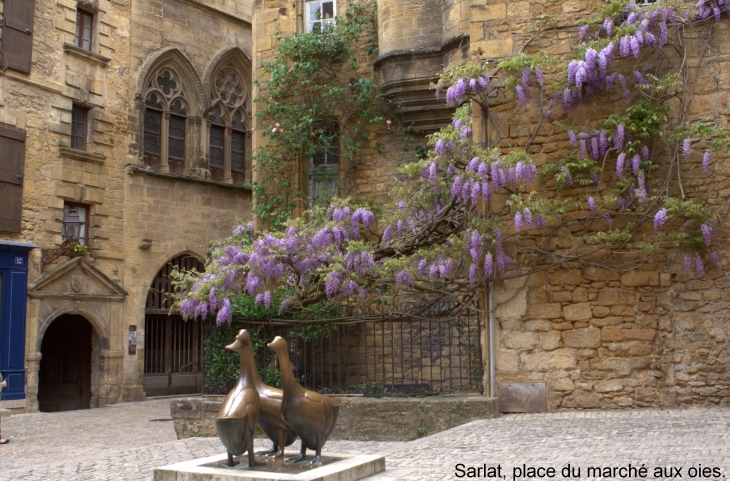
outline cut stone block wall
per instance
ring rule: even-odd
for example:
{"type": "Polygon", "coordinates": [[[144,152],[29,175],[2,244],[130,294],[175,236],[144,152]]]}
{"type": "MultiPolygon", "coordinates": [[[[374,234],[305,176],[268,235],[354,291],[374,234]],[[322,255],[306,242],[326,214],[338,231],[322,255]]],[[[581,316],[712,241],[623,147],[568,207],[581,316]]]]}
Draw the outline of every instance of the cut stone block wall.
{"type": "MultiPolygon", "coordinates": [[[[445,430],[478,419],[487,419],[499,416],[496,398],[477,396],[436,396],[421,398],[380,398],[348,397],[343,399],[336,428],[332,435],[333,439],[341,439],[371,441],[406,441],[445,430]]],[[[217,436],[213,420],[221,404],[223,398],[203,397],[171,400],[171,413],[178,438],[217,436]]]]}

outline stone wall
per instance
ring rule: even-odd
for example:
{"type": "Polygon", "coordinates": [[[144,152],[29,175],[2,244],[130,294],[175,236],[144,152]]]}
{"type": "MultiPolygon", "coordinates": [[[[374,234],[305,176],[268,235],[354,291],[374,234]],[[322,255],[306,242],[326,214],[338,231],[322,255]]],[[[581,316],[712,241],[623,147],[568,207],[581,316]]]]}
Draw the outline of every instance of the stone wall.
{"type": "Polygon", "coordinates": [[[249,189],[220,183],[169,174],[152,173],[144,169],[129,168],[125,185],[128,208],[126,214],[125,287],[129,294],[125,304],[125,325],[137,325],[138,347],[135,355],[125,354],[124,399],[140,398],[144,365],[144,327],[145,305],[149,288],[157,272],[174,257],[186,252],[204,260],[210,240],[228,236],[238,220],[246,224],[251,218],[251,194],[249,189]]]}
{"type": "MultiPolygon", "coordinates": [[[[533,275],[526,280],[496,284],[496,365],[498,382],[546,382],[549,410],[564,408],[619,408],[653,406],[663,407],[702,403],[730,405],[730,319],[725,313],[727,301],[727,257],[721,254],[722,267],[711,267],[704,278],[684,270],[682,252],[664,250],[634,272],[587,267],[572,263],[533,275]]],[[[472,3],[472,58],[484,60],[507,58],[524,46],[542,26],[574,24],[599,10],[601,2],[496,2],[481,6],[472,3]]],[[[687,117],[688,122],[703,121],[727,128],[728,119],[711,106],[716,102],[723,109],[728,103],[727,88],[714,80],[727,62],[721,40],[730,32],[727,19],[713,25],[715,54],[702,60],[687,117]]],[[[683,186],[688,195],[704,201],[723,216],[728,192],[727,173],[730,169],[727,155],[719,153],[713,156],[714,173],[706,174],[700,169],[701,152],[697,150],[682,165],[683,186]]],[[[535,110],[522,111],[509,95],[506,103],[495,107],[491,121],[499,133],[490,137],[504,147],[524,144],[535,125],[535,110]]],[[[537,164],[564,156],[570,149],[565,132],[547,124],[529,150],[537,164]]],[[[554,120],[582,125],[615,111],[621,95],[598,95],[590,101],[590,113],[586,113],[586,104],[567,115],[556,109],[554,120]]],[[[544,49],[560,59],[572,58],[577,31],[566,29],[542,35],[525,49],[529,54],[544,49]]],[[[569,197],[581,192],[580,188],[564,189],[557,195],[551,183],[544,195],[569,197]]],[[[557,248],[572,242],[571,232],[559,232],[551,245],[557,248]]],[[[718,252],[727,246],[727,227],[720,227],[718,252]]],[[[702,43],[691,33],[687,41],[691,49],[701,48],[702,43]]],[[[582,215],[579,208],[565,214],[569,217],[582,215]]],[[[696,67],[699,56],[691,55],[691,65],[696,67]]],[[[595,231],[607,228],[600,224],[595,231]]]]}
{"type": "MultiPolygon", "coordinates": [[[[343,403],[340,409],[337,425],[332,435],[332,439],[342,439],[368,441],[405,441],[432,434],[478,419],[489,419],[499,416],[496,398],[477,396],[440,396],[420,398],[370,398],[358,397],[342,398],[343,403]]],[[[213,420],[222,402],[222,398],[207,397],[172,400],[171,405],[171,413],[178,439],[193,437],[208,437],[217,435],[213,420]]]]}

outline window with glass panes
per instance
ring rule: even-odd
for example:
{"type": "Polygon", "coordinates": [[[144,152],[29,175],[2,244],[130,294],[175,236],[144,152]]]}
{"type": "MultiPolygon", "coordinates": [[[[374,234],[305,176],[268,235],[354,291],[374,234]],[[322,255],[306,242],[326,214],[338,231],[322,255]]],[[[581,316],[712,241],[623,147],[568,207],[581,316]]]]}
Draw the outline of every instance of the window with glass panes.
{"type": "Polygon", "coordinates": [[[336,14],[336,4],[335,0],[313,0],[305,2],[305,18],[308,20],[306,26],[307,32],[316,31],[320,31],[328,27],[333,25],[336,14]]]}
{"type": "Polygon", "coordinates": [[[210,165],[211,177],[213,180],[224,181],[224,162],[225,140],[226,125],[222,117],[221,107],[217,105],[214,110],[210,131],[209,141],[210,151],[210,165]]]}
{"type": "Polygon", "coordinates": [[[246,129],[243,121],[242,114],[239,110],[234,116],[232,123],[231,140],[231,169],[234,184],[243,184],[245,181],[245,151],[246,129]]]}
{"type": "Polygon", "coordinates": [[[182,174],[184,170],[185,148],[185,137],[186,113],[182,106],[180,100],[173,102],[170,109],[169,130],[169,151],[168,155],[171,172],[182,174]]]}
{"type": "Polygon", "coordinates": [[[151,93],[147,98],[145,104],[146,106],[144,114],[144,160],[146,165],[157,170],[160,166],[161,144],[161,132],[163,108],[155,93],[151,93]]]}
{"type": "Polygon", "coordinates": [[[84,50],[91,51],[92,44],[93,22],[93,14],[82,9],[77,9],[76,41],[76,45],[84,50]]]}
{"type": "Polygon", "coordinates": [[[84,107],[74,104],[72,108],[71,137],[70,147],[79,150],[86,150],[87,117],[88,109],[84,107]]]}

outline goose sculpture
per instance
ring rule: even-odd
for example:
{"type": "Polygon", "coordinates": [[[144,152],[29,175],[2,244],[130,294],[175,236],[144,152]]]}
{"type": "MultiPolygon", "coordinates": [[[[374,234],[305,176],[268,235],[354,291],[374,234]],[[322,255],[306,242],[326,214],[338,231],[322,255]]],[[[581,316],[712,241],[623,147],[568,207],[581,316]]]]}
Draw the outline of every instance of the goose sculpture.
{"type": "MultiPolygon", "coordinates": [[[[274,444],[270,451],[258,452],[257,454],[271,455],[275,458],[284,456],[284,451],[285,447],[290,445],[297,439],[297,433],[283,418],[281,414],[281,409],[283,397],[283,391],[265,384],[261,381],[255,368],[252,371],[252,381],[259,395],[261,406],[257,424],[274,444]]],[[[243,329],[240,333],[247,332],[243,329]]]]}
{"type": "Polygon", "coordinates": [[[226,448],[228,453],[228,466],[235,466],[233,456],[240,456],[247,452],[249,468],[263,464],[256,461],[253,449],[254,433],[261,409],[261,401],[254,382],[255,364],[250,336],[246,330],[241,330],[233,343],[225,347],[225,349],[238,352],[240,356],[240,375],[238,383],[235,388],[231,390],[223,402],[214,419],[218,437],[226,448]]]}
{"type": "Polygon", "coordinates": [[[289,358],[287,342],[279,336],[267,345],[277,354],[280,366],[283,390],[283,397],[281,405],[281,417],[294,429],[301,439],[301,446],[300,455],[290,461],[297,462],[306,461],[306,449],[314,450],[317,454],[310,464],[315,465],[321,464],[321,452],[324,445],[334,430],[337,420],[341,403],[340,399],[328,397],[301,387],[294,376],[289,358]]]}

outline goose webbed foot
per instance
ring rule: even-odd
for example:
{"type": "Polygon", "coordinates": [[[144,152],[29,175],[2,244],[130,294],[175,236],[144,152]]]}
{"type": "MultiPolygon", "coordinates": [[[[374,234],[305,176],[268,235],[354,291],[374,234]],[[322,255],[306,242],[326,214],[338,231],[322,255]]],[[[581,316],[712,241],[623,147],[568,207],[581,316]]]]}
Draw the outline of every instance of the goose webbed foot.
{"type": "Polygon", "coordinates": [[[275,442],[272,447],[269,451],[260,451],[255,454],[259,455],[263,455],[267,456],[275,454],[279,451],[279,447],[275,442]]]}
{"type": "Polygon", "coordinates": [[[288,459],[287,461],[290,462],[295,463],[299,462],[304,461],[306,460],[306,456],[305,454],[301,454],[297,456],[298,457],[288,459]]]}
{"type": "Polygon", "coordinates": [[[312,466],[318,466],[322,464],[321,459],[321,457],[318,453],[314,458],[309,464],[312,466]]]}

